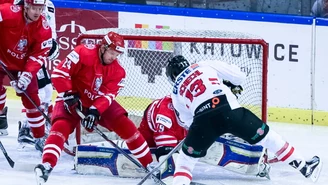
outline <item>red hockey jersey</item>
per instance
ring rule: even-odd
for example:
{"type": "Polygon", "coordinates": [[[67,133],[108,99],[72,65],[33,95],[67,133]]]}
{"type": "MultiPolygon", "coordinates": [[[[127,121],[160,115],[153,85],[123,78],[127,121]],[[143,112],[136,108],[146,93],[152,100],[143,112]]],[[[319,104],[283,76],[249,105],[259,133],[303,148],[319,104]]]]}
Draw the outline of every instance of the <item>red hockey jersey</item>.
{"type": "Polygon", "coordinates": [[[0,48],[0,59],[7,66],[9,70],[24,71],[31,72],[34,76],[41,67],[47,58],[50,49],[52,45],[51,30],[45,18],[42,16],[36,21],[27,24],[25,18],[23,14],[24,10],[23,11],[24,7],[7,3],[0,6],[0,41],[1,39],[0,48]]]}
{"type": "Polygon", "coordinates": [[[186,135],[185,129],[179,126],[174,110],[170,96],[165,96],[164,98],[155,100],[149,105],[145,113],[139,128],[139,130],[146,140],[150,147],[155,147],[170,146],[175,147],[179,141],[183,139],[186,135]]]}
{"type": "Polygon", "coordinates": [[[0,0],[0,4],[8,3],[13,4],[14,4],[14,0],[0,0]]]}
{"type": "Polygon", "coordinates": [[[64,60],[60,62],[51,75],[52,82],[59,95],[56,101],[62,100],[61,97],[67,91],[71,90],[74,92],[78,92],[83,106],[88,108],[92,105],[96,107],[100,114],[104,112],[111,104],[114,99],[117,95],[120,89],[124,87],[125,71],[117,60],[108,65],[102,65],[98,55],[99,45],[79,45],[70,53],[67,56],[64,60]]]}

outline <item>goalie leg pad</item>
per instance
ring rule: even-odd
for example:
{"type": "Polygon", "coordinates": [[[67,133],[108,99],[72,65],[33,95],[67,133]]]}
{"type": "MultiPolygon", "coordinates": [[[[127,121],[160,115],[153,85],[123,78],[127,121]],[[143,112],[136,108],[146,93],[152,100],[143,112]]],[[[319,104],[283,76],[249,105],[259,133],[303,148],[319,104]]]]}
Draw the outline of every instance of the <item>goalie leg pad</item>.
{"type": "Polygon", "coordinates": [[[264,153],[262,146],[255,145],[251,145],[247,143],[236,137],[228,137],[230,138],[219,137],[215,143],[209,148],[206,156],[200,159],[200,161],[208,164],[216,166],[217,165],[222,167],[225,169],[235,172],[243,174],[252,175],[257,175],[259,172],[259,167],[262,162],[261,158],[264,153]]]}
{"type": "MultiPolygon", "coordinates": [[[[107,147],[92,146],[88,146],[78,145],[75,158],[75,168],[78,174],[97,174],[113,176],[126,177],[140,178],[145,176],[147,174],[143,170],[138,167],[124,156],[116,149],[107,147]]],[[[127,153],[132,156],[131,152],[127,149],[122,149],[127,153]]],[[[155,153],[151,156],[155,159],[155,153]]],[[[153,154],[156,151],[152,150],[153,154]]]]}

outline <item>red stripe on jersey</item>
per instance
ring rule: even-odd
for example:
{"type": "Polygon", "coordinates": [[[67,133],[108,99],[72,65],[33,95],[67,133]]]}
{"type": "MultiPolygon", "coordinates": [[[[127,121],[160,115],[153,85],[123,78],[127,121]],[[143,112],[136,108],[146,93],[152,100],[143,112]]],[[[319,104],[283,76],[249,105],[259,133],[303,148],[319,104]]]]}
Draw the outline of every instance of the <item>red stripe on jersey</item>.
{"type": "Polygon", "coordinates": [[[276,153],[276,156],[279,156],[288,148],[289,144],[287,141],[284,146],[276,153]]]}
{"type": "Polygon", "coordinates": [[[176,172],[174,175],[174,177],[181,176],[186,177],[191,180],[192,180],[192,179],[191,175],[185,172],[176,172]]]}
{"type": "Polygon", "coordinates": [[[294,147],[292,147],[290,151],[280,160],[283,161],[283,162],[292,155],[294,151],[294,147]]]}

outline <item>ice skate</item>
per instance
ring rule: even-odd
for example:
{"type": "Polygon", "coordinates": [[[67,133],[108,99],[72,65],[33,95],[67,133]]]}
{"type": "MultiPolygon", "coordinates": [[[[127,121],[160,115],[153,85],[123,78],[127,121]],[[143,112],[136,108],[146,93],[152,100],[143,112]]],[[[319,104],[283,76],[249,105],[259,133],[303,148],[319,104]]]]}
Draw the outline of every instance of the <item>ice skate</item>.
{"type": "Polygon", "coordinates": [[[42,185],[47,181],[52,170],[53,169],[49,163],[45,163],[43,164],[38,164],[34,169],[36,179],[37,183],[37,185],[42,185]]]}
{"type": "Polygon", "coordinates": [[[35,141],[35,149],[41,152],[42,154],[43,150],[46,140],[46,138],[49,136],[46,134],[41,138],[36,138],[35,141]]]}
{"type": "Polygon", "coordinates": [[[322,162],[318,156],[314,156],[313,158],[307,161],[305,165],[300,171],[306,178],[310,178],[313,182],[316,182],[318,179],[319,178],[322,167],[322,162]]]}
{"type": "Polygon", "coordinates": [[[271,167],[270,165],[266,163],[262,163],[261,165],[260,163],[258,176],[260,177],[264,177],[270,180],[271,180],[270,176],[269,172],[270,174],[271,167]]]}
{"type": "Polygon", "coordinates": [[[261,162],[261,164],[259,166],[259,174],[258,172],[257,176],[262,177],[264,177],[270,180],[271,180],[270,176],[269,172],[270,174],[271,167],[269,163],[268,162],[268,154],[267,149],[264,149],[260,160],[261,162]]]}
{"type": "Polygon", "coordinates": [[[8,129],[7,114],[7,108],[6,106],[3,110],[3,112],[0,116],[0,136],[7,136],[8,134],[7,127],[8,129]]]}
{"type": "Polygon", "coordinates": [[[31,134],[30,128],[29,128],[27,123],[25,121],[25,123],[20,121],[18,122],[19,126],[19,131],[17,140],[20,145],[30,144],[33,145],[35,144],[35,140],[31,134]]]}

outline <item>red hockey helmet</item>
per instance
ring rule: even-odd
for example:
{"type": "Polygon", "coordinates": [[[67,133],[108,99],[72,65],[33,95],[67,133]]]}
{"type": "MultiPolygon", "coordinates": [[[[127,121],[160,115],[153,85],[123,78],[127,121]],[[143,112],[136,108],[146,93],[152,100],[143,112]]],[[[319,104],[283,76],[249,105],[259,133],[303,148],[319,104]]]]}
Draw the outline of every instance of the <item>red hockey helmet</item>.
{"type": "Polygon", "coordinates": [[[24,0],[24,4],[25,6],[29,5],[40,6],[44,6],[46,4],[46,0],[24,0]]]}
{"type": "Polygon", "coordinates": [[[123,53],[125,48],[124,44],[124,40],[122,36],[116,33],[111,31],[106,35],[104,37],[101,43],[101,44],[114,50],[120,53],[123,53]]]}

